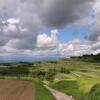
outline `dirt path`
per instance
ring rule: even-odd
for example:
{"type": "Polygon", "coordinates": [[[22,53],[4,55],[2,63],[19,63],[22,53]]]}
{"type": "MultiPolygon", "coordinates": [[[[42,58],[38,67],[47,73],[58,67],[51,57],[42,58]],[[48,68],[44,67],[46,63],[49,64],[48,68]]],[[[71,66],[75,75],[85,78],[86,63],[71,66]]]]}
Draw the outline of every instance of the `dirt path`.
{"type": "Polygon", "coordinates": [[[35,100],[35,85],[34,87],[33,83],[25,81],[11,80],[0,80],[0,100],[35,100]]]}
{"type": "Polygon", "coordinates": [[[74,100],[72,97],[68,96],[67,95],[56,90],[49,87],[45,85],[46,88],[53,94],[56,99],[57,100],[74,100]]]}

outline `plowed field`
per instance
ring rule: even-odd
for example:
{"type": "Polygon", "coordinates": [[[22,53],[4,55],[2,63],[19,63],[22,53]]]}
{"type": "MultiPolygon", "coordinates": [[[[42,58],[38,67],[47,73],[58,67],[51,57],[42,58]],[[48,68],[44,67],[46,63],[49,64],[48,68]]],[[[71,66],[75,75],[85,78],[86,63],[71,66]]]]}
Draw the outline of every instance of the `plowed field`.
{"type": "Polygon", "coordinates": [[[35,100],[35,85],[34,87],[33,83],[25,81],[11,80],[0,80],[0,100],[35,100]]]}

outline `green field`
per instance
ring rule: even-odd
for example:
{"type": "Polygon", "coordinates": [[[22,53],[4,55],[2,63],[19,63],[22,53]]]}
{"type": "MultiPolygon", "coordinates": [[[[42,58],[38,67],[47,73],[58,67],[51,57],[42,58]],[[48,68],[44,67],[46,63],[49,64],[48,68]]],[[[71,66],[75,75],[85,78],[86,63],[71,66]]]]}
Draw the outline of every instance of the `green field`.
{"type": "Polygon", "coordinates": [[[44,85],[41,81],[37,80],[36,80],[32,82],[35,82],[37,90],[36,100],[55,100],[55,99],[52,95],[43,85],[44,85]]]}
{"type": "Polygon", "coordinates": [[[45,90],[47,89],[43,87],[44,83],[48,84],[49,86],[62,92],[72,96],[77,100],[100,100],[100,95],[97,94],[100,94],[100,55],[96,57],[92,56],[85,56],[76,58],[66,59],[61,59],[58,61],[39,62],[33,63],[28,63],[24,62],[18,63],[4,63],[0,64],[0,76],[1,78],[10,77],[17,77],[17,79],[21,79],[23,77],[32,78],[36,84],[37,90],[37,100],[54,100],[54,98],[48,90],[45,90]]]}

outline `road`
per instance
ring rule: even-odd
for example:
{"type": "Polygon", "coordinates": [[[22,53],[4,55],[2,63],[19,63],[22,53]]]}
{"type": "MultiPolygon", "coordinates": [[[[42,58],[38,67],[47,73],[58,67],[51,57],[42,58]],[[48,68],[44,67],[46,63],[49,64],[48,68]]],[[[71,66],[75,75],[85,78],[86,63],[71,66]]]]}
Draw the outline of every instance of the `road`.
{"type": "Polygon", "coordinates": [[[65,94],[56,90],[51,88],[46,85],[45,86],[53,95],[56,99],[57,100],[76,100],[72,98],[72,97],[65,94]]]}

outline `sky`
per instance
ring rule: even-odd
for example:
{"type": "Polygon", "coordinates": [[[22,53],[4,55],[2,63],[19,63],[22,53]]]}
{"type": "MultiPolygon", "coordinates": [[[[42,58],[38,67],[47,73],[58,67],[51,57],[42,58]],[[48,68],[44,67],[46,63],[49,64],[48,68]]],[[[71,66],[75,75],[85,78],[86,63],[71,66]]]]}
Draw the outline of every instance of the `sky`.
{"type": "Polygon", "coordinates": [[[86,54],[95,54],[93,55],[100,53],[100,27],[99,29],[100,23],[100,0],[0,0],[0,60],[10,60],[22,58],[27,61],[28,57],[33,58],[31,59],[39,58],[39,57],[44,59],[44,57],[48,58],[55,57],[63,57],[80,56],[86,54]]]}

